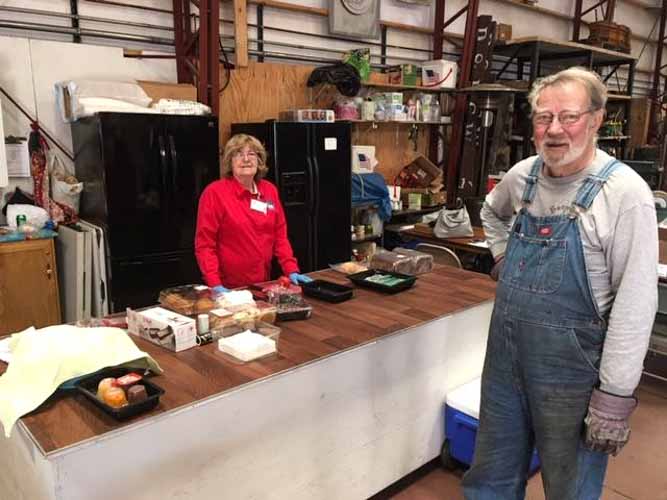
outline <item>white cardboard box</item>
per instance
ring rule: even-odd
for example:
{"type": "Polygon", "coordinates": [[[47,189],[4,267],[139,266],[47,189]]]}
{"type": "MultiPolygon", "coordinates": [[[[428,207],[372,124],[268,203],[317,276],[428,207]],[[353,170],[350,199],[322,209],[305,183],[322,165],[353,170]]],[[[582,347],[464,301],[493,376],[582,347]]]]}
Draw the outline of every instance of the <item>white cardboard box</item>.
{"type": "Polygon", "coordinates": [[[196,346],[196,324],[194,319],[179,314],[160,307],[153,307],[143,310],[135,311],[129,308],[126,310],[129,333],[139,336],[149,341],[176,352],[196,346]]]}

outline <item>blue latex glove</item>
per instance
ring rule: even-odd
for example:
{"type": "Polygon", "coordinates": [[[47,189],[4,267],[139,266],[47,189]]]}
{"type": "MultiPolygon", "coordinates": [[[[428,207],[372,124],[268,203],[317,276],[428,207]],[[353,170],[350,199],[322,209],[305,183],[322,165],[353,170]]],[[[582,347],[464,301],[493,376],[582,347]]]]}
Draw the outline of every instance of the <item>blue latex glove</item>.
{"type": "Polygon", "coordinates": [[[220,295],[229,291],[230,290],[221,285],[219,285],[212,288],[213,295],[216,296],[220,295]]]}
{"type": "Polygon", "coordinates": [[[308,283],[313,281],[313,279],[305,275],[294,272],[294,273],[289,274],[289,278],[292,283],[296,285],[300,284],[301,283],[308,283]]]}

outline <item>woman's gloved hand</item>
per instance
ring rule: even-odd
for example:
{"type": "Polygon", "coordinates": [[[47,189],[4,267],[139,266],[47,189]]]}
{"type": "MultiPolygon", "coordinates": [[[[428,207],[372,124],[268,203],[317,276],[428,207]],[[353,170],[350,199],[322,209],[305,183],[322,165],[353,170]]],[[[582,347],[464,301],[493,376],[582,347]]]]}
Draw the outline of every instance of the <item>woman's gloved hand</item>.
{"type": "Polygon", "coordinates": [[[294,272],[289,274],[289,278],[292,283],[296,285],[304,283],[308,283],[313,281],[313,279],[308,276],[294,272]]]}
{"type": "Polygon", "coordinates": [[[229,291],[230,290],[221,285],[219,285],[212,288],[213,295],[216,296],[220,295],[229,291]]]}
{"type": "Polygon", "coordinates": [[[594,388],[589,405],[588,413],[584,421],[586,426],[585,441],[586,447],[594,451],[611,454],[616,456],[629,439],[630,431],[628,420],[638,403],[636,398],[632,396],[626,397],[614,395],[594,388]]]}

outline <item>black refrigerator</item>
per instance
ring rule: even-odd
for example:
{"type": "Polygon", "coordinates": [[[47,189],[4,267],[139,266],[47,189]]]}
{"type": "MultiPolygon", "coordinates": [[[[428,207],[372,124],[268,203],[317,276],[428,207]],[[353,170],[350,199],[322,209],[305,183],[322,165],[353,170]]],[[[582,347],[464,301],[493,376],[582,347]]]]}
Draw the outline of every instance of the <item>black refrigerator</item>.
{"type": "Polygon", "coordinates": [[[232,125],[232,134],[243,133],[255,136],[265,145],[268,155],[267,161],[269,170],[266,178],[277,186],[286,215],[289,239],[302,272],[308,272],[325,268],[330,264],[349,260],[351,255],[351,126],[349,122],[313,123],[283,122],[271,120],[263,123],[238,123],[232,125]]]}
{"type": "Polygon", "coordinates": [[[194,255],[194,239],[198,201],[203,189],[219,176],[217,119],[212,117],[105,112],[73,122],[71,126],[77,178],[84,183],[80,209],[80,218],[100,226],[105,232],[107,244],[106,253],[110,308],[113,312],[157,303],[159,292],[163,288],[190,283],[200,283],[202,278],[194,255]]]}

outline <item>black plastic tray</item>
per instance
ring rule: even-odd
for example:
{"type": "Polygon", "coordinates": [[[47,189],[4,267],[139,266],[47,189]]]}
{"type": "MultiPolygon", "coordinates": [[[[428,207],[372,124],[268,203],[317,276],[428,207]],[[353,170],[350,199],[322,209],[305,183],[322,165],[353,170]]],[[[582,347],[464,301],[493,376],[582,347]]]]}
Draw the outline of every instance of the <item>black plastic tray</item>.
{"type": "Polygon", "coordinates": [[[339,303],[350,299],[353,295],[353,288],[325,280],[317,279],[301,285],[304,295],[308,296],[332,303],[339,303]]]}
{"type": "Polygon", "coordinates": [[[346,277],[358,286],[375,290],[385,293],[396,293],[407,289],[413,286],[417,278],[414,276],[388,271],[371,269],[373,270],[370,270],[350,275],[346,277]],[[401,279],[402,281],[396,285],[390,286],[366,280],[373,275],[386,275],[401,279]]]}
{"type": "Polygon", "coordinates": [[[80,379],[77,386],[77,390],[86,398],[103,411],[117,420],[123,420],[147,411],[157,406],[159,399],[165,392],[163,389],[151,382],[144,377],[140,383],[144,385],[148,396],[146,400],[133,404],[129,404],[123,407],[117,408],[113,408],[97,398],[97,388],[99,383],[103,378],[112,377],[117,378],[135,370],[124,368],[109,368],[80,379]]]}

